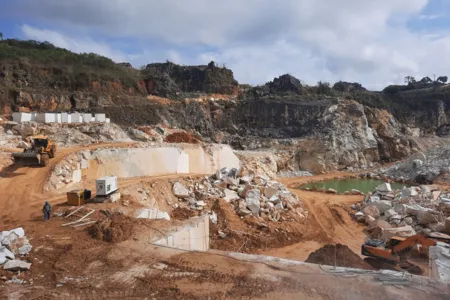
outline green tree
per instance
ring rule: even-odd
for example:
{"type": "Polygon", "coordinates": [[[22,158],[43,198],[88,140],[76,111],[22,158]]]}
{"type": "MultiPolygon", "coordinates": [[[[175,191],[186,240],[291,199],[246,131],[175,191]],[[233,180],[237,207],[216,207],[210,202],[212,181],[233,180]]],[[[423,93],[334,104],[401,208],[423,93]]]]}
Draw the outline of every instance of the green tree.
{"type": "Polygon", "coordinates": [[[414,77],[412,76],[406,76],[404,80],[406,84],[409,84],[407,85],[411,84],[416,83],[416,81],[414,77]]]}
{"type": "Polygon", "coordinates": [[[430,77],[427,76],[423,78],[420,80],[420,82],[425,83],[431,83],[432,81],[430,77]]]}
{"type": "Polygon", "coordinates": [[[0,32],[0,40],[3,40],[3,34],[4,33],[0,32]]]}
{"type": "Polygon", "coordinates": [[[448,81],[448,77],[446,76],[439,76],[436,81],[443,82],[441,83],[446,83],[448,81]]]}
{"type": "Polygon", "coordinates": [[[330,83],[326,82],[319,81],[317,84],[317,89],[319,94],[323,94],[327,95],[330,94],[331,90],[330,83]]]}

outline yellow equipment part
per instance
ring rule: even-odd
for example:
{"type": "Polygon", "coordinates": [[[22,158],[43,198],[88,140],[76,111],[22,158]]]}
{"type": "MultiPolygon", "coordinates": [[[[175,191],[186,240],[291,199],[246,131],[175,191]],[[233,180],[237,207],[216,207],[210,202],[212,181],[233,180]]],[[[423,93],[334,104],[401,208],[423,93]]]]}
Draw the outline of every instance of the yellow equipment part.
{"type": "Polygon", "coordinates": [[[26,149],[22,152],[18,153],[13,153],[12,155],[14,158],[16,163],[22,163],[26,165],[39,165],[43,167],[48,165],[50,159],[55,157],[56,149],[56,144],[46,136],[42,135],[38,135],[31,138],[31,147],[26,149]]]}
{"type": "Polygon", "coordinates": [[[70,205],[77,206],[84,205],[85,203],[85,195],[84,190],[75,190],[73,191],[67,192],[67,203],[70,205]]]}

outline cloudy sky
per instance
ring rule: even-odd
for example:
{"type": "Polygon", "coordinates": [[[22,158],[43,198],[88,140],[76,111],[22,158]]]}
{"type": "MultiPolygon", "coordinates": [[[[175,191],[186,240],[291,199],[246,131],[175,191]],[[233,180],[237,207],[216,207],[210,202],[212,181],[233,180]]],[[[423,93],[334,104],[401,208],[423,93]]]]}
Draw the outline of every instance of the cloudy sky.
{"type": "Polygon", "coordinates": [[[231,68],[240,83],[262,84],[281,74],[289,73],[310,84],[315,84],[318,80],[333,82],[340,80],[361,82],[366,87],[376,90],[392,83],[402,83],[405,76],[412,75],[417,77],[450,74],[450,1],[444,0],[209,0],[0,0],[0,30],[6,38],[32,39],[49,42],[76,52],[93,52],[107,56],[118,62],[127,61],[138,67],[148,63],[168,60],[182,64],[205,64],[212,60],[231,68]]]}

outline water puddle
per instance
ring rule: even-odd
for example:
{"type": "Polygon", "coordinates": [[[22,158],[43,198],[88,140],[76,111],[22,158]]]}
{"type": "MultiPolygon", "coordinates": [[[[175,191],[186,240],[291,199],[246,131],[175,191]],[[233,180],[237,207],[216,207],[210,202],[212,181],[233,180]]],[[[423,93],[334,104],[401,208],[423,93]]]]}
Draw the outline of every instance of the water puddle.
{"type": "MultiPolygon", "coordinates": [[[[318,190],[325,189],[334,189],[339,193],[343,193],[355,189],[365,193],[374,191],[377,186],[378,186],[385,182],[382,180],[368,179],[352,178],[347,179],[334,180],[329,180],[316,182],[303,185],[298,188],[302,190],[311,189],[314,187],[318,190]]],[[[405,184],[397,183],[391,183],[392,189],[402,189],[405,184]]]]}

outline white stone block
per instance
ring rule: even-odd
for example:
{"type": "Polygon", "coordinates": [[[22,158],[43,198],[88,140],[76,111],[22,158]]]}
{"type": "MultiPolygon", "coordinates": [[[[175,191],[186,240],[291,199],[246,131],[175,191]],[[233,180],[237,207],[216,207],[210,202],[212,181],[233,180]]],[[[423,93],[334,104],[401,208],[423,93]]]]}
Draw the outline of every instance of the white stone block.
{"type": "Polygon", "coordinates": [[[61,123],[71,123],[71,115],[67,113],[61,113],[61,123]]]}
{"type": "Polygon", "coordinates": [[[73,173],[72,177],[72,181],[75,183],[77,183],[81,182],[82,177],[82,173],[81,170],[75,170],[73,173]]]}
{"type": "Polygon", "coordinates": [[[35,112],[30,113],[31,115],[31,121],[34,122],[36,121],[37,115],[39,113],[35,112]]]}
{"type": "Polygon", "coordinates": [[[19,123],[26,122],[30,122],[31,120],[31,113],[18,112],[14,112],[16,113],[13,113],[13,121],[19,123]]]}
{"type": "Polygon", "coordinates": [[[36,121],[40,123],[55,123],[56,121],[56,114],[54,113],[39,113],[36,118],[36,121]]]}
{"type": "Polygon", "coordinates": [[[85,123],[90,123],[92,120],[92,114],[88,113],[83,113],[82,116],[82,122],[85,123]]]}
{"type": "Polygon", "coordinates": [[[136,212],[136,218],[151,219],[165,219],[169,221],[170,221],[170,217],[168,213],[166,212],[159,211],[158,209],[154,208],[150,209],[146,208],[147,209],[142,209],[136,212]]]}
{"type": "Polygon", "coordinates": [[[390,183],[384,182],[386,183],[384,183],[380,185],[376,188],[378,190],[376,191],[383,192],[391,192],[392,190],[390,183]]]}
{"type": "Polygon", "coordinates": [[[82,116],[78,113],[72,113],[70,117],[71,119],[71,123],[82,123],[82,116]]]}
{"type": "Polygon", "coordinates": [[[106,115],[103,113],[99,113],[95,114],[95,122],[99,122],[104,123],[106,122],[106,115]]]}

